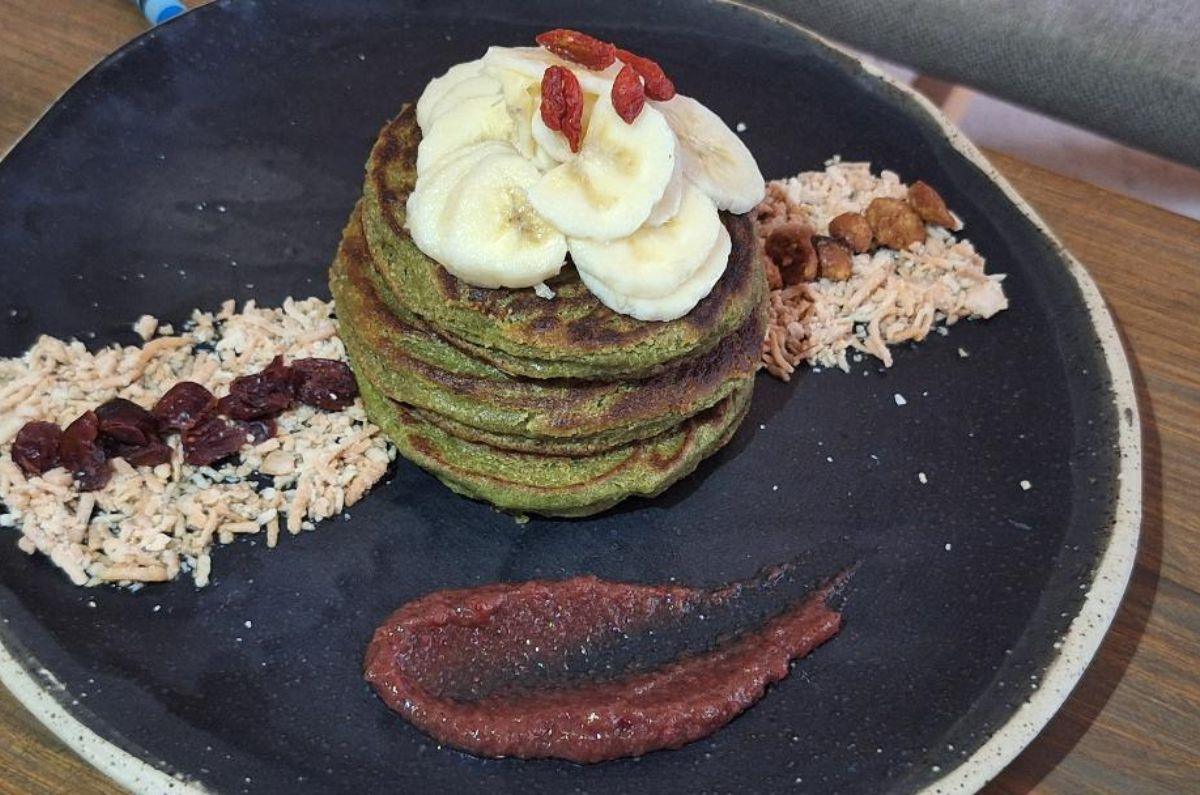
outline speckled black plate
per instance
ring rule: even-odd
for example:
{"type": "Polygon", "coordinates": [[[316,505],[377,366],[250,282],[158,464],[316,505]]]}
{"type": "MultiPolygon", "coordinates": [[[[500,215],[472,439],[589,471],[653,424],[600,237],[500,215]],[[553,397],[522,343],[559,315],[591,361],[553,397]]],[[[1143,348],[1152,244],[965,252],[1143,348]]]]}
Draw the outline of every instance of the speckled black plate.
{"type": "Polygon", "coordinates": [[[289,295],[327,295],[324,273],[359,187],[369,146],[382,123],[434,75],[496,43],[526,43],[540,29],[562,25],[584,28],[660,58],[684,92],[701,98],[730,122],[745,122],[745,138],[769,177],[818,167],[835,152],[938,185],[993,271],[1006,272],[1012,310],[899,351],[891,371],[864,362],[851,373],[809,373],[788,386],[762,375],[751,416],[730,446],[666,495],[584,521],[514,521],[451,492],[406,463],[351,513],[270,551],[249,539],[216,552],[214,584],[198,592],[188,581],[131,592],[75,589],[44,559],[19,553],[12,530],[0,537],[0,673],[17,695],[91,761],[133,788],[286,791],[479,790],[526,793],[560,791],[906,791],[976,788],[1028,743],[1076,682],[1115,611],[1136,548],[1140,482],[1136,414],[1124,355],[1094,286],[982,161],[914,97],[793,27],[744,7],[718,2],[359,2],[244,0],[214,3],[147,34],[109,58],[68,92],[0,164],[0,335],[5,356],[20,352],[41,332],[130,343],[129,323],[145,311],[176,319],[232,296],[272,304],[289,295]],[[552,762],[484,761],[438,747],[383,708],[360,678],[360,656],[373,628],[396,604],[437,587],[588,572],[612,578],[713,584],[812,549],[828,557],[860,556],[842,635],[807,659],[757,706],[711,738],[678,751],[586,768],[552,762]]]}

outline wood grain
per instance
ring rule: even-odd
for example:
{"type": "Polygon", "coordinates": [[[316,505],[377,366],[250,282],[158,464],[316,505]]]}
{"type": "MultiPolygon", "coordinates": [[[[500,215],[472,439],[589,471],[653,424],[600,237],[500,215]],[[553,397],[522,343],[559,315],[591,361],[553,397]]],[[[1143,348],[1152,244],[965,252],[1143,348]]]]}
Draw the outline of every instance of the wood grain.
{"type": "MultiPolygon", "coordinates": [[[[992,795],[1015,793],[1176,793],[1200,791],[1200,554],[1200,322],[1200,224],[993,152],[989,155],[1096,278],[1122,329],[1133,362],[1142,412],[1145,449],[1145,516],[1143,538],[1133,582],[1110,635],[1075,693],[1039,737],[986,791],[992,795]]],[[[146,27],[128,0],[0,0],[0,151],[5,151],[54,99],[95,62],[146,27]]],[[[114,793],[120,791],[71,752],[0,689],[0,793],[114,793]]]]}

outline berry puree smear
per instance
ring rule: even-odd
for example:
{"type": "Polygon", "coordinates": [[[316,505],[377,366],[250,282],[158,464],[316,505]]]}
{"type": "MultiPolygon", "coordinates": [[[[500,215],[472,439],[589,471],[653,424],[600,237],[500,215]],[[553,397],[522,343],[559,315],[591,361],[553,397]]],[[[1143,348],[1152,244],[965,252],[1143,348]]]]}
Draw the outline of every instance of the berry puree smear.
{"type": "Polygon", "coordinates": [[[709,590],[673,584],[641,585],[581,576],[557,581],[539,580],[433,592],[400,606],[376,631],[365,655],[365,677],[388,706],[441,742],[485,757],[554,758],[591,763],[676,748],[711,734],[763,697],[769,685],[786,677],[792,664],[837,634],[843,621],[837,604],[849,573],[845,571],[810,588],[789,565],[770,568],[755,578],[709,590]]]}

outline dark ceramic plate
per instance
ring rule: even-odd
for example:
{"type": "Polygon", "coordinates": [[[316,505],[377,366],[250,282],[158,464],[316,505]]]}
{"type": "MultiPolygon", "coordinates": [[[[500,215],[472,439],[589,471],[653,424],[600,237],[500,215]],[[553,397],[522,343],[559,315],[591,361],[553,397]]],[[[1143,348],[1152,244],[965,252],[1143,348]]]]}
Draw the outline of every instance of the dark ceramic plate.
{"type": "Polygon", "coordinates": [[[815,168],[835,152],[938,185],[994,271],[1006,272],[1012,310],[898,352],[893,370],[860,364],[852,374],[810,373],[787,386],[762,375],[751,416],[730,446],[666,495],[583,521],[514,521],[451,492],[407,463],[351,513],[270,551],[249,540],[218,551],[212,587],[197,591],[187,581],[131,592],[76,589],[44,559],[19,553],[11,531],[0,547],[0,662],[7,685],[88,759],[131,787],[271,791],[489,790],[498,791],[905,791],[977,788],[1033,737],[1076,682],[1116,609],[1137,541],[1140,459],[1128,369],[1096,288],[982,160],[918,100],[796,28],[745,7],[715,2],[360,2],[246,0],[212,4],[147,34],[112,56],[69,91],[0,164],[1,353],[12,356],[45,333],[130,342],[129,322],[145,311],[176,319],[232,296],[274,304],[289,295],[328,295],[323,275],[357,194],[368,149],[381,124],[434,75],[496,43],[523,43],[548,26],[573,25],[657,55],[687,92],[746,129],[745,138],[769,177],[815,168]],[[360,677],[361,652],[374,626],[397,604],[435,588],[586,572],[617,579],[714,584],[807,552],[860,560],[841,636],[803,662],[757,706],[709,739],[677,751],[590,767],[551,762],[485,761],[440,748],[382,707],[360,677]]]}

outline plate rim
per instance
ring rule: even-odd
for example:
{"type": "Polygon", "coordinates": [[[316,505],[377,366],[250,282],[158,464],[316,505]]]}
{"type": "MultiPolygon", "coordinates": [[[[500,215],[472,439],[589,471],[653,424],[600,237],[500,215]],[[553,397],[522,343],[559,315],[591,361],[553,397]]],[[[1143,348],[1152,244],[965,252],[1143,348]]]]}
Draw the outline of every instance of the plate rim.
{"type": "MultiPolygon", "coordinates": [[[[814,40],[903,95],[936,124],[949,145],[983,173],[1049,243],[1078,286],[1110,374],[1113,400],[1117,413],[1119,469],[1116,475],[1118,486],[1110,534],[1081,606],[1060,641],[1061,647],[1045,671],[1039,687],[976,751],[919,791],[928,795],[977,791],[1007,767],[1042,731],[1081,681],[1121,607],[1138,553],[1142,516],[1142,446],[1140,413],[1128,356],[1113,317],[1095,281],[1035,211],[977,147],[928,98],[842,46],[791,19],[740,0],[706,0],[711,4],[737,7],[814,40]]],[[[31,654],[16,656],[5,633],[0,631],[0,681],[23,706],[70,749],[117,784],[133,792],[206,793],[210,790],[185,774],[170,774],[166,760],[151,763],[90,728],[72,711],[67,688],[31,654]]],[[[140,34],[91,66],[51,103],[0,157],[1,162],[86,78],[155,36],[164,25],[197,23],[183,21],[223,4],[217,0],[140,34]]]]}
{"type": "Polygon", "coordinates": [[[809,37],[852,60],[867,73],[907,96],[936,123],[949,144],[982,172],[1036,228],[1062,260],[1078,286],[1110,374],[1112,392],[1117,413],[1119,463],[1117,499],[1114,505],[1111,532],[1080,608],[1061,639],[1058,654],[1045,671],[1037,689],[975,752],[919,792],[930,795],[978,791],[1013,761],[1035,738],[1058,712],[1086,672],[1121,607],[1136,561],[1142,525],[1142,451],[1141,418],[1128,355],[1112,314],[1092,276],[1057,237],[1042,218],[969,138],[929,98],[838,44],[788,18],[738,0],[716,0],[756,13],[809,37]]]}

